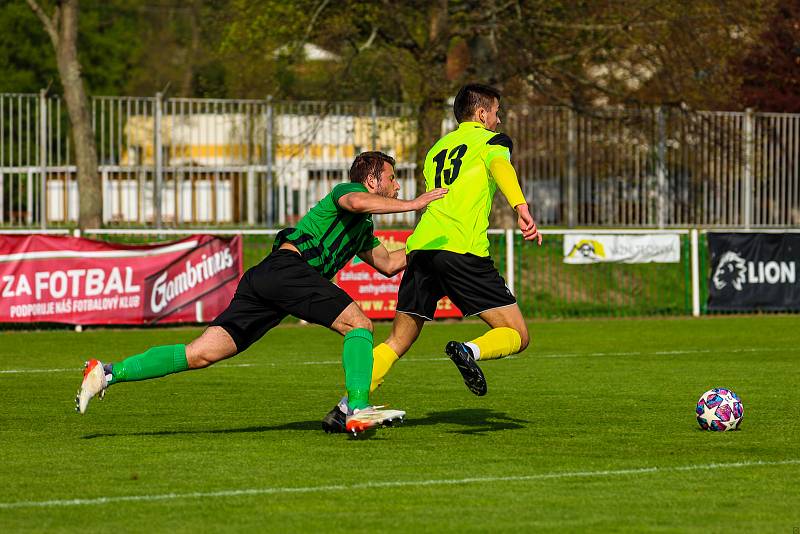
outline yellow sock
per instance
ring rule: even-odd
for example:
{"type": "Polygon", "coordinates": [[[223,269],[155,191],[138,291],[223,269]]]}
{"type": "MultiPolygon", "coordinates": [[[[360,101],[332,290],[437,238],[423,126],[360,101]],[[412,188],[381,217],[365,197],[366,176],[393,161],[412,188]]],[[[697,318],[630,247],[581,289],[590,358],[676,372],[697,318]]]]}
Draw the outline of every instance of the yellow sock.
{"type": "MultiPolygon", "coordinates": [[[[479,354],[477,359],[484,360],[498,359],[519,352],[521,345],[521,338],[518,332],[514,329],[507,327],[500,327],[488,331],[482,336],[470,342],[479,348],[479,354]]],[[[375,369],[373,366],[373,382],[374,384],[375,369]]]]}
{"type": "Polygon", "coordinates": [[[395,362],[399,359],[397,354],[385,343],[382,343],[373,349],[373,357],[372,380],[370,388],[370,393],[374,392],[383,382],[385,376],[389,371],[395,362]]]}

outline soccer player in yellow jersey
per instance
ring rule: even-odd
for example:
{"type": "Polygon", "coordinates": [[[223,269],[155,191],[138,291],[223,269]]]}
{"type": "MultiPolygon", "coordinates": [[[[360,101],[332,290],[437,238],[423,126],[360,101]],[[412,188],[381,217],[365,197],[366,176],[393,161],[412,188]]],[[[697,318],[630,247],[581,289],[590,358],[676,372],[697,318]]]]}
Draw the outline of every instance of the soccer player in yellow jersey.
{"type": "MultiPolygon", "coordinates": [[[[500,92],[486,85],[470,84],[461,88],[454,101],[454,113],[460,127],[441,138],[427,153],[424,168],[427,189],[448,188],[448,194],[428,207],[406,245],[407,265],[398,294],[397,312],[389,338],[374,349],[371,391],[379,386],[391,367],[413,345],[426,321],[432,320],[438,301],[446,294],[466,316],[478,316],[492,328],[482,336],[467,342],[449,341],[444,350],[460,371],[468,388],[476,395],[486,395],[487,389],[485,378],[476,361],[501,358],[524,350],[529,342],[528,329],[516,301],[490,258],[487,231],[494,192],[499,188],[516,212],[518,225],[525,240],[541,242],[542,238],[531,215],[510,159],[513,146],[508,135],[494,131],[501,121],[498,116],[500,92]]],[[[324,420],[331,420],[340,415],[335,407],[324,420]]]]}

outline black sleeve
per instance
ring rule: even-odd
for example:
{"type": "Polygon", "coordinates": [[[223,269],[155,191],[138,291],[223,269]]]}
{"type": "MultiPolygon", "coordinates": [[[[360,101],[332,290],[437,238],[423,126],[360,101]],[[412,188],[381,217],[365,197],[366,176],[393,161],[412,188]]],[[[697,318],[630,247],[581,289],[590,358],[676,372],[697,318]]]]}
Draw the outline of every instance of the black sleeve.
{"type": "Polygon", "coordinates": [[[486,142],[490,145],[499,145],[508,148],[509,153],[513,153],[513,142],[507,134],[503,133],[498,133],[486,142]]]}

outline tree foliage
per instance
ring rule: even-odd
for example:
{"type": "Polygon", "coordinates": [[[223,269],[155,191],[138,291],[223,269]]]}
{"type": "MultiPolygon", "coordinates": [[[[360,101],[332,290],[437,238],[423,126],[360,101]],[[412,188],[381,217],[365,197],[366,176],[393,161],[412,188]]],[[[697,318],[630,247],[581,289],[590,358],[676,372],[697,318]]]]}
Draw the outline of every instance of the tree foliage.
{"type": "MultiPolygon", "coordinates": [[[[78,49],[85,83],[90,94],[150,96],[160,90],[176,96],[229,96],[223,69],[217,51],[227,0],[188,0],[184,2],[166,3],[159,0],[81,0],[80,7],[78,49]]],[[[35,15],[24,0],[12,0],[0,10],[0,92],[20,92],[33,93],[49,86],[51,93],[63,93],[54,56],[48,39],[35,15]]],[[[40,3],[45,12],[51,12],[60,2],[44,0],[40,3]]]]}
{"type": "MultiPolygon", "coordinates": [[[[118,94],[125,89],[130,69],[139,58],[138,21],[135,13],[128,9],[129,2],[121,0],[109,0],[105,2],[84,0],[80,6],[78,37],[78,47],[83,74],[89,92],[93,94],[118,94]]],[[[16,0],[7,4],[0,13],[0,92],[35,92],[48,87],[55,93],[62,93],[56,62],[47,34],[43,32],[39,21],[26,2],[16,0]]],[[[44,12],[50,13],[61,2],[41,1],[44,12]]]]}
{"type": "Polygon", "coordinates": [[[139,29],[137,56],[127,79],[124,90],[135,95],[151,95],[158,91],[174,96],[191,97],[224,97],[230,95],[225,82],[225,74],[217,50],[227,8],[227,0],[189,0],[173,3],[155,3],[150,0],[134,0],[127,8],[136,12],[139,29]]]}
{"type": "MultiPolygon", "coordinates": [[[[170,95],[189,96],[313,99],[403,100],[419,105],[428,100],[444,101],[466,79],[499,84],[509,96],[536,102],[566,104],[581,108],[599,104],[638,103],[685,103],[693,107],[720,108],[736,102],[743,82],[756,85],[774,77],[763,71],[766,64],[789,72],[794,35],[788,21],[782,37],[777,35],[780,19],[769,20],[776,2],[794,11],[792,0],[639,0],[592,2],[585,0],[258,0],[189,0],[180,3],[157,0],[82,0],[78,49],[88,90],[92,94],[151,95],[166,88],[170,95]],[[335,54],[336,60],[314,61],[302,52],[307,42],[335,54]],[[781,49],[790,63],[775,60],[781,49]],[[782,40],[768,51],[770,39],[782,40]]],[[[22,0],[11,0],[0,13],[0,92],[35,92],[47,85],[59,92],[56,65],[34,16],[22,0]]],[[[45,0],[42,7],[49,10],[58,2],[45,0]]]]}
{"type": "Polygon", "coordinates": [[[713,109],[728,104],[737,86],[738,75],[729,68],[732,60],[741,56],[761,30],[769,0],[639,0],[596,2],[585,0],[379,0],[298,0],[294,2],[234,0],[221,48],[235,71],[231,86],[255,96],[270,94],[283,98],[399,98],[417,107],[419,158],[440,133],[441,114],[447,100],[466,81],[480,81],[500,86],[509,97],[532,102],[565,104],[582,111],[598,105],[679,104],[713,109]],[[338,61],[314,64],[306,60],[302,52],[304,43],[313,43],[337,54],[338,61]]]}
{"type": "MultiPolygon", "coordinates": [[[[771,111],[797,111],[800,58],[800,14],[795,0],[540,0],[189,0],[180,3],[156,0],[81,0],[77,46],[82,74],[89,94],[153,95],[157,90],[173,96],[277,98],[284,99],[405,101],[416,109],[418,170],[426,149],[439,137],[443,110],[460,85],[470,80],[498,85],[509,100],[569,106],[584,113],[598,106],[637,105],[678,105],[705,109],[740,108],[744,104],[771,111]],[[308,53],[311,45],[330,54],[321,60],[308,53]]],[[[0,92],[35,92],[42,88],[67,93],[61,81],[64,76],[39,22],[24,0],[10,0],[0,12],[0,92]]],[[[78,0],[37,0],[46,14],[78,0]]]]}
{"type": "Polygon", "coordinates": [[[752,107],[759,111],[789,112],[800,113],[800,4],[795,0],[781,0],[769,20],[769,24],[759,36],[751,49],[736,66],[736,70],[743,80],[736,104],[752,107]]]}

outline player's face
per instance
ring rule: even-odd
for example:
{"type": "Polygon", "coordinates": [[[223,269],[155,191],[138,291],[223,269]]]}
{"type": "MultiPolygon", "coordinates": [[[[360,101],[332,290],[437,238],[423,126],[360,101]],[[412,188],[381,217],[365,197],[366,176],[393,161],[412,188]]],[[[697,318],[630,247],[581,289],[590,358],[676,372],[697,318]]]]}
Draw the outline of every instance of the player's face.
{"type": "Polygon", "coordinates": [[[482,122],[483,122],[487,129],[495,131],[497,127],[501,122],[499,115],[499,101],[495,98],[491,107],[489,110],[485,110],[481,109],[479,113],[485,113],[485,115],[482,122]]]}
{"type": "Polygon", "coordinates": [[[393,167],[388,162],[384,162],[382,171],[379,179],[377,183],[376,192],[380,195],[389,198],[397,198],[400,190],[400,186],[396,179],[393,167]]]}

